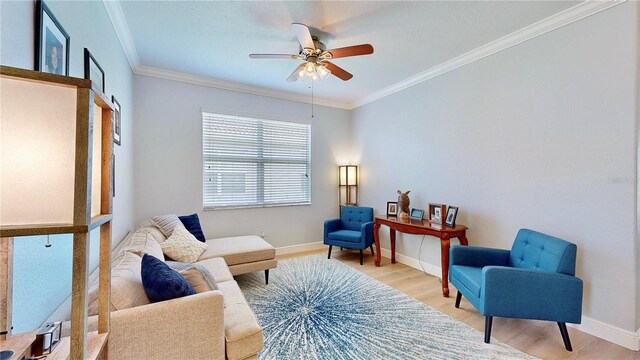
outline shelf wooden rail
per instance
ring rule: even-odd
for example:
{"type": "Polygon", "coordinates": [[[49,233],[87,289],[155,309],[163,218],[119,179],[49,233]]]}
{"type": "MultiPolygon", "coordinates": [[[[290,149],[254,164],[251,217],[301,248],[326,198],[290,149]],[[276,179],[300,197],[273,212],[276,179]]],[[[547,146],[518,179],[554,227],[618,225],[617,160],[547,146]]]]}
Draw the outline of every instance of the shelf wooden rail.
{"type": "MultiPolygon", "coordinates": [[[[71,233],[73,238],[71,337],[62,339],[60,344],[48,358],[77,360],[86,359],[106,359],[108,355],[108,341],[110,309],[110,258],[113,180],[112,176],[113,132],[112,105],[101,91],[92,86],[92,82],[88,80],[62,76],[4,66],[0,66],[0,77],[32,83],[76,88],[75,151],[73,206],[73,223],[58,224],[0,225],[0,262],[0,329],[11,329],[11,318],[12,244],[23,236],[71,233]],[[90,244],[89,231],[100,226],[98,331],[93,333],[87,332],[87,306],[90,244]],[[94,166],[100,166],[100,199],[92,199],[92,183],[99,179],[92,179],[94,166]],[[93,163],[94,141],[100,141],[100,163],[93,163]],[[98,214],[92,214],[92,201],[98,201],[100,205],[98,214]],[[99,116],[93,117],[97,111],[99,106],[99,116]]],[[[7,349],[10,344],[28,343],[31,338],[35,339],[35,332],[10,336],[5,340],[0,339],[0,348],[7,349]]],[[[13,349],[26,353],[30,349],[13,349]]]]}

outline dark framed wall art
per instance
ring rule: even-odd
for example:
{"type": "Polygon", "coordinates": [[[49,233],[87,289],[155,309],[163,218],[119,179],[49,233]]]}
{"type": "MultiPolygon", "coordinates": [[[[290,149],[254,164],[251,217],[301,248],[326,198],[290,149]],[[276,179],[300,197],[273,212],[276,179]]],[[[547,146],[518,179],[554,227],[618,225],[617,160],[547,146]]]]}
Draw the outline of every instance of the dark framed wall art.
{"type": "Polygon", "coordinates": [[[114,113],[113,111],[114,117],[114,136],[113,134],[114,143],[118,145],[121,145],[121,106],[114,96],[112,96],[112,102],[114,106],[114,113]]]}
{"type": "Polygon", "coordinates": [[[35,70],[55,74],[69,76],[69,67],[70,37],[64,29],[46,4],[42,0],[36,1],[35,42],[35,70]]]}
{"type": "Polygon", "coordinates": [[[104,94],[105,91],[105,74],[103,70],[96,60],[86,47],[84,50],[84,78],[93,81],[97,86],[104,94]]]}

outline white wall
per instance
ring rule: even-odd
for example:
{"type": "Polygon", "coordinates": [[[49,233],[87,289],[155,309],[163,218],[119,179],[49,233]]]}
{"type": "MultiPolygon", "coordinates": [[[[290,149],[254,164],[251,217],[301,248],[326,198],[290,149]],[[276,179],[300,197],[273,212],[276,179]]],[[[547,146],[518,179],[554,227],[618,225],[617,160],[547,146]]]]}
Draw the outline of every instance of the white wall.
{"type": "MultiPolygon", "coordinates": [[[[362,204],[375,207],[378,213],[384,213],[386,202],[395,199],[397,189],[411,190],[412,207],[426,208],[428,202],[440,202],[460,207],[458,222],[469,227],[468,237],[471,245],[509,248],[519,228],[527,227],[574,242],[578,247],[577,273],[584,281],[584,315],[630,331],[637,330],[636,313],[638,279],[636,274],[636,164],[638,29],[637,3],[629,2],[559,29],[354,110],[352,130],[354,147],[362,169],[361,190],[362,204]]],[[[400,235],[397,251],[411,257],[417,258],[421,237],[400,235]]],[[[435,238],[426,238],[421,260],[439,267],[440,246],[435,238]]],[[[388,231],[383,228],[384,244],[388,249],[388,231]]]]}
{"type": "Polygon", "coordinates": [[[338,214],[337,165],[348,161],[349,143],[349,112],[345,110],[316,106],[314,120],[310,119],[311,105],[302,103],[224,90],[136,75],[134,79],[134,91],[136,95],[135,130],[135,217],[137,222],[141,222],[155,215],[170,213],[181,215],[198,212],[205,235],[210,238],[266,232],[266,240],[276,247],[322,241],[322,227],[325,219],[335,218],[338,214]],[[202,107],[222,110],[233,113],[261,115],[276,119],[312,122],[312,205],[303,206],[206,211],[202,211],[202,152],[201,111],[202,107]]]}
{"type": "MultiPolygon", "coordinates": [[[[132,73],[121,46],[102,3],[98,1],[69,2],[63,1],[46,1],[49,7],[70,36],[70,76],[82,78],[84,74],[83,51],[87,46],[106,73],[106,96],[115,95],[122,108],[122,146],[115,146],[116,164],[116,195],[114,199],[113,244],[119,243],[133,223],[133,164],[132,145],[133,126],[132,73]]],[[[46,250],[43,246],[45,237],[15,238],[13,316],[14,332],[21,332],[38,326],[70,295],[71,283],[71,235],[60,236],[56,235],[51,240],[53,247],[46,250]]],[[[5,65],[33,70],[34,58],[34,27],[35,1],[0,1],[0,62],[5,65]]],[[[96,261],[98,233],[93,231],[91,241],[93,265],[97,265],[96,261]]]]}

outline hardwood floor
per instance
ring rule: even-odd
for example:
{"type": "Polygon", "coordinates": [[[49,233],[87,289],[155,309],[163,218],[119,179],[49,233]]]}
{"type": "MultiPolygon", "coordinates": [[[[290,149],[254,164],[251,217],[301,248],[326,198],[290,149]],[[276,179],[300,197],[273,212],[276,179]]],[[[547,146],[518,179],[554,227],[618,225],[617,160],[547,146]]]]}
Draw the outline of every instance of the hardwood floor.
{"type": "MultiPolygon", "coordinates": [[[[565,350],[557,324],[553,322],[499,318],[494,318],[491,336],[521,351],[542,359],[633,359],[640,360],[640,352],[633,351],[606,341],[572,328],[568,329],[573,347],[573,353],[565,350]]],[[[332,257],[424,303],[482,332],[484,331],[484,319],[470,303],[463,298],[459,309],[454,308],[456,290],[452,289],[450,298],[443,298],[441,291],[441,284],[439,278],[424,273],[401,263],[391,264],[390,259],[382,257],[382,267],[374,267],[374,258],[367,249],[363,266],[359,265],[359,256],[357,251],[343,251],[333,248],[332,257]]],[[[279,260],[322,253],[326,255],[326,250],[309,252],[278,256],[279,260]]]]}

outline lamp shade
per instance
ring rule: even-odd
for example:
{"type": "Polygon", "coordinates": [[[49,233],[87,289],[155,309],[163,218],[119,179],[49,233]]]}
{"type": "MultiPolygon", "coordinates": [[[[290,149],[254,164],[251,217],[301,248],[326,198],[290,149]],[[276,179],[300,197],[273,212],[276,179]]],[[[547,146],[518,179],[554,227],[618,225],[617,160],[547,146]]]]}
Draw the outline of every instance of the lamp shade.
{"type": "Polygon", "coordinates": [[[23,81],[2,77],[0,81],[0,152],[1,156],[0,175],[0,225],[73,223],[76,113],[76,90],[72,88],[41,83],[23,81]]]}
{"type": "Polygon", "coordinates": [[[355,165],[343,165],[339,167],[339,186],[353,186],[357,185],[358,179],[358,167],[355,165]]]}

